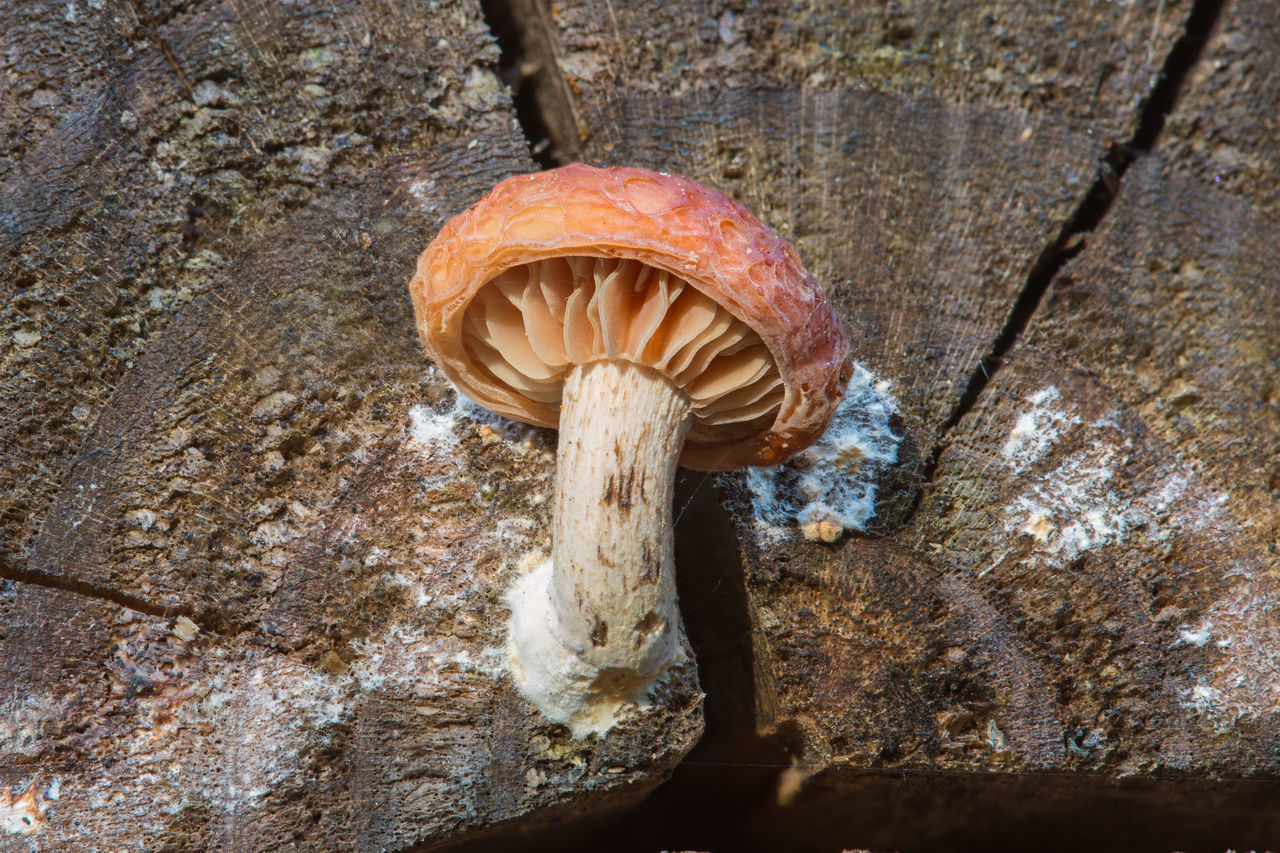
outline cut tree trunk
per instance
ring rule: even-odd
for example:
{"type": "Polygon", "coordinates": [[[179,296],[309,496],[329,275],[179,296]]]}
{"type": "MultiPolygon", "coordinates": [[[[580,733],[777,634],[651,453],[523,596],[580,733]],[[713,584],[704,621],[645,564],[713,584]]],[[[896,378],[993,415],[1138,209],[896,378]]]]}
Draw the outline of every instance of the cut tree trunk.
{"type": "Polygon", "coordinates": [[[1066,18],[1047,6],[1008,3],[958,15],[929,4],[664,4],[517,2],[550,143],[560,156],[669,169],[726,188],[791,240],[839,305],[859,360],[891,385],[902,442],[868,530],[831,546],[767,534],[745,481],[722,481],[742,549],[754,642],[756,725],[790,747],[794,766],[779,782],[781,807],[759,802],[741,836],[762,850],[792,845],[797,828],[827,841],[930,849],[969,832],[977,845],[996,845],[1052,825],[1051,846],[1077,850],[1106,827],[1148,845],[1276,844],[1280,815],[1266,795],[1280,768],[1280,631],[1274,609],[1280,593],[1280,226],[1275,219],[1277,139],[1276,21],[1268,4],[1076,4],[1066,18]],[[882,817],[894,797],[914,798],[933,820],[882,817]]]}
{"type": "Polygon", "coordinates": [[[443,222],[503,177],[533,168],[495,68],[498,54],[475,2],[284,4],[75,2],[11,5],[4,17],[6,167],[0,205],[5,286],[0,567],[0,847],[55,849],[394,849],[453,841],[503,826],[629,800],[656,784],[700,734],[700,698],[690,665],[675,677],[664,700],[604,741],[575,741],[517,697],[505,675],[505,594],[524,555],[547,553],[555,435],[489,421],[462,404],[421,353],[406,291],[416,257],[443,222]]]}
{"type": "MultiPolygon", "coordinates": [[[[535,169],[520,124],[543,162],[625,163],[681,173],[730,193],[791,241],[837,305],[861,361],[896,405],[897,463],[879,479],[875,518],[831,545],[765,529],[741,474],[718,480],[724,510],[697,502],[684,518],[683,615],[702,660],[737,661],[739,671],[703,672],[709,715],[725,685],[744,687],[730,725],[769,737],[770,774],[717,837],[668,835],[659,820],[603,836],[617,850],[687,845],[728,849],[999,847],[1038,827],[1037,848],[1081,849],[1113,825],[1136,849],[1276,845],[1280,727],[1280,262],[1277,22],[1265,1],[953,4],[514,0],[510,5],[466,2],[275,4],[77,0],[9,6],[1,15],[0,306],[0,849],[395,850],[469,842],[634,802],[670,774],[703,730],[699,676],[688,664],[647,707],[600,739],[575,740],[518,696],[506,672],[506,591],[549,553],[555,435],[492,418],[460,401],[419,349],[405,287],[417,255],[442,223],[508,175],[535,169]],[[742,611],[727,631],[708,624],[689,579],[723,596],[740,587],[742,611]]],[[[707,761],[686,809],[718,800],[707,761]]]]}

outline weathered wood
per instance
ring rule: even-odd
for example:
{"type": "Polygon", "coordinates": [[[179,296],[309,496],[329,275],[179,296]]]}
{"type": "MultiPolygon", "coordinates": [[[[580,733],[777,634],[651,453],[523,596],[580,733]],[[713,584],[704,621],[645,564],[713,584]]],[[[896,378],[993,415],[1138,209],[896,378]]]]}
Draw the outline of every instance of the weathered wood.
{"type": "Polygon", "coordinates": [[[1124,775],[1174,770],[1225,776],[1273,775],[1277,770],[1275,689],[1280,680],[1276,615],[1277,453],[1280,419],[1274,382],[1280,367],[1280,230],[1245,204],[1211,188],[1164,173],[1162,160],[1153,154],[1130,169],[1121,198],[1090,247],[1063,270],[1025,336],[944,455],[937,488],[921,508],[919,524],[950,558],[953,574],[996,605],[1006,626],[1025,636],[1022,648],[1039,647],[1028,663],[1045,673],[1067,748],[1060,761],[1124,775]],[[1009,454],[1011,435],[1029,411],[1046,443],[1035,455],[1009,454]],[[1090,750],[1071,750],[1071,725],[1106,736],[1090,750]]]}
{"type": "MultiPolygon", "coordinates": [[[[637,715],[605,742],[573,742],[514,693],[505,674],[505,593],[526,554],[547,552],[554,438],[474,416],[431,369],[417,342],[405,288],[415,257],[442,222],[508,174],[531,168],[507,96],[493,70],[497,55],[476,3],[278,5],[78,3],[10,7],[0,39],[7,65],[2,201],[4,371],[0,377],[0,566],[5,604],[0,639],[0,786],[17,798],[34,789],[42,849],[387,849],[452,841],[536,814],[542,818],[631,798],[652,786],[698,737],[700,693],[686,667],[653,711],[637,715]]],[[[25,840],[0,836],[4,849],[27,849],[25,840]]]]}
{"type": "Polygon", "coordinates": [[[1280,633],[1277,629],[1276,462],[1280,420],[1274,385],[1280,370],[1280,286],[1275,223],[1216,189],[1169,174],[1153,154],[1130,169],[1122,195],[1091,246],[1061,273],[1022,341],[950,439],[928,495],[909,526],[885,540],[855,540],[814,556],[815,545],[754,553],[754,597],[768,624],[769,720],[802,729],[805,758],[796,774],[808,785],[795,810],[757,821],[762,833],[797,826],[927,847],[995,825],[984,844],[1052,825],[1055,849],[1078,849],[1099,836],[1159,847],[1263,846],[1280,833],[1274,802],[1280,633]],[[861,816],[833,817],[838,804],[894,796],[917,798],[947,832],[915,827],[890,836],[861,816]],[[904,782],[855,771],[886,767],[944,771],[904,782]],[[946,776],[957,769],[1029,772],[1009,777],[946,776]],[[944,804],[957,797],[982,815],[949,813],[944,804]]]}
{"type": "Polygon", "coordinates": [[[913,102],[853,91],[803,93],[775,90],[740,89],[670,98],[656,95],[619,104],[609,126],[632,135],[630,142],[601,155],[606,162],[628,162],[687,174],[729,191],[795,245],[809,268],[830,290],[862,359],[877,362],[910,361],[915,369],[901,372],[898,392],[914,432],[945,419],[966,385],[973,363],[986,351],[1009,310],[1036,256],[1025,248],[1052,243],[1094,167],[1087,146],[1072,152],[1070,133],[1050,121],[951,107],[939,101],[913,102]],[[958,204],[967,212],[963,218],[953,215],[958,204]]]}
{"type": "MultiPolygon", "coordinates": [[[[1232,6],[1202,67],[1185,85],[1168,157],[1139,159],[1098,236],[1071,245],[1058,238],[1073,213],[1121,189],[1102,159],[1156,127],[1141,113],[1186,22],[1190,6],[1087,4],[1062,17],[1037,4],[1014,4],[978,14],[909,7],[905,11],[713,5],[517,4],[548,35],[541,70],[567,82],[541,87],[548,99],[572,93],[551,135],[562,155],[681,171],[727,189],[789,237],[839,305],[861,360],[891,383],[900,404],[900,493],[882,501],[876,537],[851,536],[834,546],[761,538],[745,486],[730,484],[757,630],[759,721],[796,750],[798,768],[783,780],[788,797],[814,782],[808,813],[838,814],[838,802],[861,796],[865,768],[1066,772],[1057,794],[1069,797],[1089,780],[1176,773],[1202,779],[1275,776],[1277,720],[1264,698],[1275,683],[1276,459],[1280,433],[1272,376],[1280,372],[1271,191],[1265,169],[1275,148],[1264,72],[1275,61],[1260,3],[1232,6]],[[1079,248],[992,383],[973,401],[963,397],[984,356],[1017,325],[1014,305],[1079,248]],[[1216,143],[1219,156],[1248,150],[1228,197],[1209,186],[1219,167],[1194,159],[1216,143]],[[932,475],[917,509],[914,467],[932,475]]],[[[1255,804],[1246,809],[1252,832],[1276,828],[1255,804]]]]}
{"type": "Polygon", "coordinates": [[[953,105],[1002,109],[1027,116],[1050,117],[1090,133],[1100,145],[1106,138],[1127,139],[1137,127],[1136,103],[1147,93],[1188,13],[1190,2],[1163,3],[1152,0],[1119,6],[1106,0],[1073,5],[1069,11],[1051,4],[1004,2],[975,7],[917,2],[846,3],[835,0],[797,4],[765,0],[742,3],[692,3],[519,0],[511,4],[540,84],[534,89],[554,142],[565,158],[627,157],[638,131],[648,137],[667,114],[646,104],[655,95],[682,97],[693,93],[767,87],[807,94],[851,87],[911,98],[937,99],[953,105]],[[648,130],[615,124],[616,115],[629,108],[652,119],[648,130]]]}
{"type": "Polygon", "coordinates": [[[527,2],[514,4],[531,52],[540,52],[541,95],[555,145],[563,154],[600,162],[637,164],[687,174],[733,194],[791,241],[837,302],[865,361],[895,381],[911,440],[926,450],[966,389],[972,371],[997,336],[1036,261],[1053,243],[1093,181],[1109,138],[1129,135],[1137,118],[1132,106],[1145,95],[1178,31],[1180,20],[1157,2],[1123,10],[1103,1],[1074,10],[1069,19],[1025,4],[1009,4],[980,15],[921,7],[822,5],[791,17],[787,7],[758,3],[736,12],[711,4],[655,5],[527,2]],[[1037,41],[1046,32],[1056,33],[1047,46],[1037,41]]]}
{"type": "Polygon", "coordinates": [[[1249,200],[1256,209],[1273,220],[1280,219],[1280,110],[1280,53],[1274,48],[1280,41],[1280,21],[1273,6],[1265,0],[1235,0],[1228,3],[1202,58],[1191,71],[1185,89],[1169,119],[1168,128],[1160,146],[1166,157],[1166,167],[1179,175],[1194,176],[1232,194],[1249,200]]]}
{"type": "MultiPolygon", "coordinates": [[[[548,547],[552,439],[461,408],[418,351],[403,290],[415,255],[441,222],[507,174],[530,168],[477,5],[463,2],[362,6],[105,3],[13,7],[5,13],[0,165],[3,369],[0,376],[0,786],[0,820],[35,814],[42,849],[100,847],[389,849],[444,843],[617,803],[654,785],[698,737],[700,700],[691,670],[606,741],[573,743],[514,695],[503,673],[504,590],[548,547]]],[[[1116,206],[1059,276],[990,384],[969,401],[970,382],[1033,278],[1045,279],[1103,158],[1151,123],[1139,117],[1188,14],[1188,3],[989,4],[979,13],[921,4],[520,2],[512,4],[539,75],[535,91],[559,155],[678,171],[731,192],[792,241],[838,305],[863,362],[892,383],[902,443],[871,530],[831,545],[762,539],[742,480],[728,480],[753,628],[714,642],[755,657],[719,685],[754,676],[755,723],[793,753],[776,791],[754,790],[740,846],[793,850],[820,831],[863,844],[937,846],[954,826],[1044,826],[1065,810],[1073,827],[1115,803],[1186,803],[1186,816],[1233,814],[1245,845],[1280,833],[1256,786],[1171,787],[1159,778],[1275,780],[1275,590],[1280,421],[1274,158],[1274,23],[1265,2],[1234,3],[1179,100],[1160,150],[1130,168],[1116,206]],[[921,800],[934,808],[917,835],[873,834],[921,800]]]]}

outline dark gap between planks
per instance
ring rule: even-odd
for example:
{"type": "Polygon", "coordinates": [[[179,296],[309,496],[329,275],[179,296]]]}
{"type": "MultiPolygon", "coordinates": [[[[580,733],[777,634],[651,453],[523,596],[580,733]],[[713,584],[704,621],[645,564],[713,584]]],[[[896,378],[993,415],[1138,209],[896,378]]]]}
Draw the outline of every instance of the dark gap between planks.
{"type": "Polygon", "coordinates": [[[519,20],[507,0],[481,0],[482,14],[500,49],[498,73],[501,80],[510,88],[517,120],[525,137],[531,157],[542,171],[566,164],[558,155],[547,121],[538,102],[536,91],[540,69],[538,62],[526,54],[519,20]]]}

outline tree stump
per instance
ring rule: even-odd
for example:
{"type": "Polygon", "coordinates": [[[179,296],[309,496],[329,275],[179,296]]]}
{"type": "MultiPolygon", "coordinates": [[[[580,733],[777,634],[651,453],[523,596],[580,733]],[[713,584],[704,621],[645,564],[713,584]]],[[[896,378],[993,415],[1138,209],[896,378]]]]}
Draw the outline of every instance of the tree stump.
{"type": "Polygon", "coordinates": [[[1268,3],[956,4],[558,2],[271,5],[75,0],[5,11],[0,210],[4,296],[0,444],[0,849],[399,850],[470,844],[508,850],[525,831],[634,804],[675,770],[673,785],[582,843],[623,848],[839,849],[1249,847],[1277,844],[1280,522],[1279,27],[1268,3]],[[548,546],[554,434],[495,419],[461,401],[420,352],[405,289],[415,258],[440,225],[504,176],[575,159],[670,170],[729,192],[790,241],[830,294],[889,413],[895,462],[874,472],[875,517],[831,542],[807,540],[800,522],[763,518],[751,477],[691,478],[677,504],[682,607],[698,659],[606,738],[576,741],[517,696],[505,672],[506,591],[548,546]],[[713,736],[683,765],[702,732],[702,689],[713,736]]]}
{"type": "Polygon", "coordinates": [[[3,198],[5,262],[3,700],[0,746],[4,846],[70,849],[395,849],[462,838],[537,814],[540,819],[631,799],[656,784],[698,737],[702,719],[691,667],[671,684],[672,696],[604,742],[579,742],[540,718],[505,682],[503,596],[523,554],[546,548],[554,441],[547,433],[494,423],[462,403],[421,353],[405,293],[415,259],[442,222],[503,176],[533,168],[494,67],[499,57],[476,3],[244,7],[212,1],[169,8],[97,2],[11,8],[7,18],[9,144],[3,198]]]}

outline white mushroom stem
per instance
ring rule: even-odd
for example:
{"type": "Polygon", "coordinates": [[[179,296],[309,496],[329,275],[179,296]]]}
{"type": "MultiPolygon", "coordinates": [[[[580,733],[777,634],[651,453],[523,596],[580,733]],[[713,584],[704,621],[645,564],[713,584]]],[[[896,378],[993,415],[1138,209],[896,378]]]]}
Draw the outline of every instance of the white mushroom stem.
{"type": "Polygon", "coordinates": [[[672,507],[675,470],[692,419],[690,402],[672,382],[649,368],[624,362],[599,361],[573,368],[565,380],[560,417],[551,566],[531,575],[512,594],[512,655],[517,685],[549,718],[569,724],[576,735],[607,730],[621,704],[639,701],[682,653],[674,574],[672,507]]]}
{"type": "Polygon", "coordinates": [[[669,380],[652,370],[629,363],[600,361],[573,369],[564,386],[557,457],[551,595],[562,641],[601,670],[617,668],[622,679],[651,680],[673,661],[678,643],[679,616],[676,604],[672,525],[673,485],[678,458],[691,422],[689,401],[669,380]]]}

